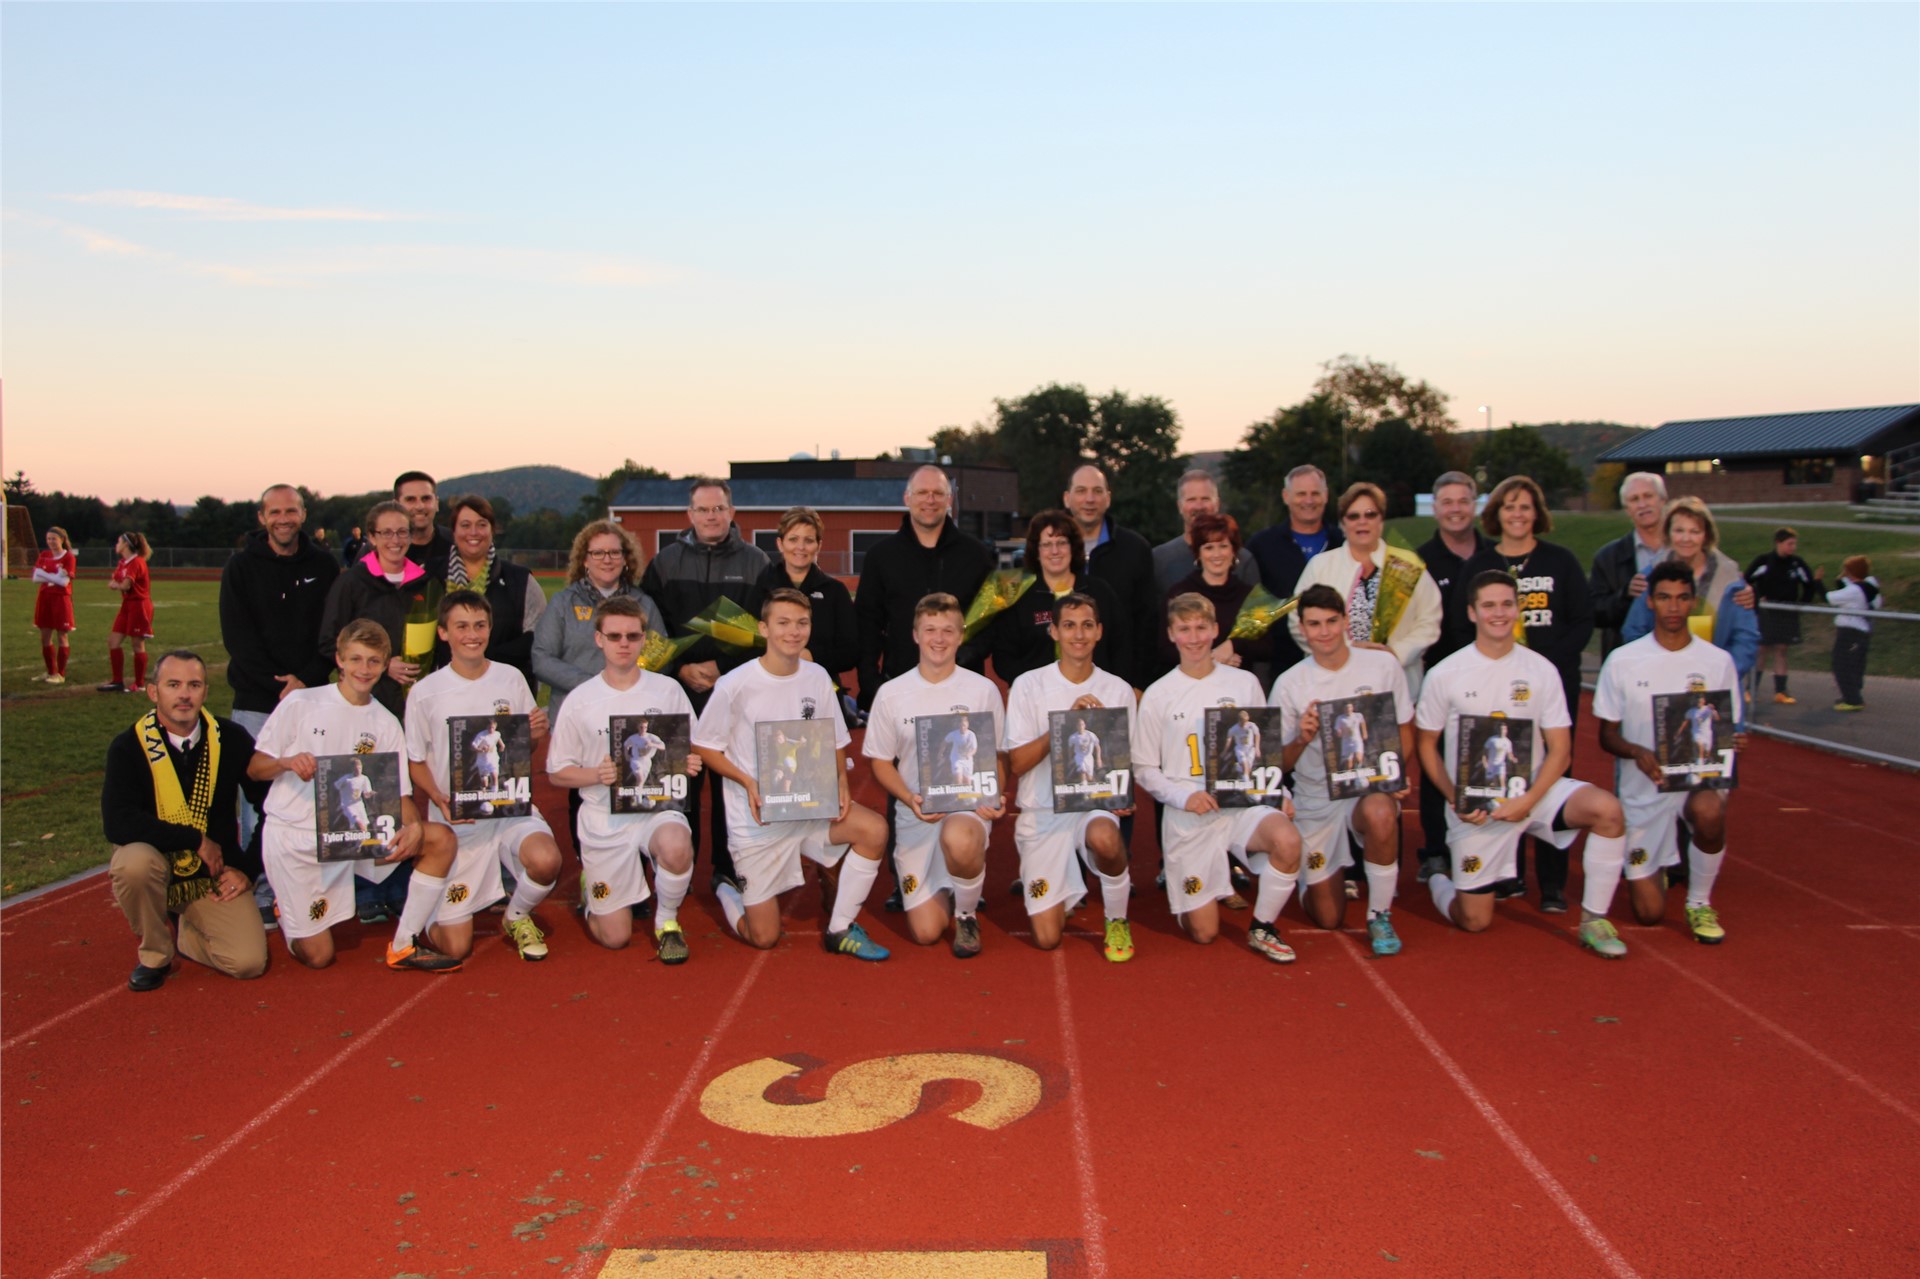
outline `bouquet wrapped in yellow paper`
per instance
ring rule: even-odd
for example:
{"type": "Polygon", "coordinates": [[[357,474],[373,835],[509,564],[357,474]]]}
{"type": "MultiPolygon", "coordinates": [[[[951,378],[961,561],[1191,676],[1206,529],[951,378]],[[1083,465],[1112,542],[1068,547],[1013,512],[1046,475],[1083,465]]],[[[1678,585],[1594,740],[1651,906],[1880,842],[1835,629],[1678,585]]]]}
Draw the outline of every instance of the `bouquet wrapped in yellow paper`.
{"type": "Polygon", "coordinates": [[[997,616],[1012,606],[1037,580],[1035,576],[1015,570],[1002,570],[989,574],[965,612],[963,637],[965,641],[972,641],[997,616]]]}
{"type": "Polygon", "coordinates": [[[726,596],[721,596],[687,623],[690,630],[713,639],[729,655],[742,655],[764,648],[765,642],[759,631],[756,619],[737,603],[726,596]]]}
{"type": "Polygon", "coordinates": [[[1256,639],[1263,636],[1297,607],[1298,597],[1294,596],[1282,601],[1264,587],[1256,585],[1243,603],[1226,638],[1233,639],[1256,639]]]}
{"type": "Polygon", "coordinates": [[[1385,556],[1373,614],[1370,638],[1374,643],[1385,644],[1402,616],[1425,569],[1424,562],[1412,551],[1389,541],[1385,548],[1385,556]]]}
{"type": "Polygon", "coordinates": [[[659,632],[649,631],[643,644],[637,663],[640,668],[656,673],[664,673],[671,664],[701,637],[693,633],[672,639],[659,632]]]}

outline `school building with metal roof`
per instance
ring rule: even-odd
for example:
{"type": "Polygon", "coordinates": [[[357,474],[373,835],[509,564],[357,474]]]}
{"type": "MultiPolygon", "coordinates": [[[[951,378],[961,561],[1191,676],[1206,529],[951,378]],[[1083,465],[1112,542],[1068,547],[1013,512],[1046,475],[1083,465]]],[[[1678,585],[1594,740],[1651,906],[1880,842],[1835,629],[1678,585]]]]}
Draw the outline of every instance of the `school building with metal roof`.
{"type": "Polygon", "coordinates": [[[1695,495],[1711,503],[1856,502],[1920,487],[1920,404],[1669,422],[1620,444],[1598,460],[1665,474],[1670,495],[1695,495]]]}

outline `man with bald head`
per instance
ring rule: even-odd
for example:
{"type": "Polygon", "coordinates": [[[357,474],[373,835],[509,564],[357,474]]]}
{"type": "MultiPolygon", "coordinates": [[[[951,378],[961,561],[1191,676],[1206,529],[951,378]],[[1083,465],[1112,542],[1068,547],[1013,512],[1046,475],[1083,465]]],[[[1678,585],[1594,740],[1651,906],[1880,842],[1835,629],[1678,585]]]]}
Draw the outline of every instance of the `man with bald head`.
{"type": "MultiPolygon", "coordinates": [[[[937,465],[921,465],[907,479],[904,496],[905,512],[898,532],[876,543],[865,555],[854,602],[859,634],[859,708],[866,713],[881,682],[916,668],[921,657],[913,635],[914,609],[928,594],[947,593],[968,605],[994,565],[994,554],[988,546],[961,531],[951,518],[952,490],[947,476],[937,465]]],[[[962,646],[959,664],[978,673],[985,655],[973,645],[962,646]]]]}
{"type": "Polygon", "coordinates": [[[1162,593],[1156,583],[1153,550],[1141,535],[1118,525],[1109,516],[1113,493],[1102,468],[1088,462],[1077,467],[1071,474],[1062,500],[1084,543],[1087,573],[1110,586],[1119,602],[1119,617],[1136,641],[1130,670],[1114,671],[1137,690],[1147,687],[1160,675],[1158,645],[1144,640],[1163,632],[1162,593]]]}

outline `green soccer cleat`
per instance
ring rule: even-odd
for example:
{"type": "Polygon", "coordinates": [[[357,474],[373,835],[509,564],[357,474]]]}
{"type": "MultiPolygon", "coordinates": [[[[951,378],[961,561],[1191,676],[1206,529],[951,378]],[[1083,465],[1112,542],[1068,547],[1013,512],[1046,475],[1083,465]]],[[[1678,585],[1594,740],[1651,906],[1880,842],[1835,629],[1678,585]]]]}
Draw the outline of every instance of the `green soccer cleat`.
{"type": "Polygon", "coordinates": [[[1403,947],[1391,922],[1389,912],[1383,911],[1367,920],[1367,930],[1372,951],[1377,956],[1389,956],[1398,954],[1403,947]]]}
{"type": "Polygon", "coordinates": [[[889,958],[890,952],[872,941],[859,924],[855,923],[842,932],[823,932],[823,945],[829,952],[850,955],[855,958],[871,962],[885,961],[889,958]]]}
{"type": "Polygon", "coordinates": [[[683,964],[688,960],[690,953],[683,931],[677,922],[669,922],[661,925],[656,933],[659,958],[663,964],[672,965],[683,964]]]}
{"type": "Polygon", "coordinates": [[[1687,924],[1695,940],[1702,944],[1717,945],[1725,940],[1725,932],[1718,919],[1717,912],[1710,906],[1686,907],[1687,924]]]}
{"type": "Polygon", "coordinates": [[[1104,953],[1109,962],[1122,963],[1130,961],[1134,955],[1134,947],[1131,935],[1129,921],[1124,919],[1108,919],[1105,923],[1105,938],[1104,953]]]}
{"type": "Polygon", "coordinates": [[[1625,957],[1627,950],[1610,921],[1602,918],[1582,922],[1579,928],[1580,944],[1604,958],[1616,959],[1625,957]]]}
{"type": "Polygon", "coordinates": [[[521,959],[528,962],[543,960],[549,953],[544,934],[529,915],[519,919],[504,921],[503,933],[515,946],[521,959]]]}

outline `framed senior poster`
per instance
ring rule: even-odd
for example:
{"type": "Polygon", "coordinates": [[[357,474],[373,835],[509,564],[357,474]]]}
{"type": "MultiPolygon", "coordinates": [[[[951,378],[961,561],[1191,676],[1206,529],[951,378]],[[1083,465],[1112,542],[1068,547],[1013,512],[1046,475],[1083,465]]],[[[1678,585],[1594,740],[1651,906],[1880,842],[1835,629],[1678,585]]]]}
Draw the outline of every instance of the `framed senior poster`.
{"type": "Polygon", "coordinates": [[[832,719],[766,721],[755,724],[755,775],[761,798],[761,819],[765,822],[835,819],[839,811],[839,768],[835,745],[835,725],[832,719]]]}
{"type": "Polygon", "coordinates": [[[521,713],[449,717],[450,775],[454,820],[487,820],[527,816],[532,814],[532,738],[529,716],[521,713]]]}
{"type": "Polygon", "coordinates": [[[1282,711],[1275,707],[1254,706],[1250,707],[1209,707],[1205,714],[1205,788],[1224,807],[1281,806],[1286,796],[1284,784],[1282,711]]]}
{"type": "Polygon", "coordinates": [[[1455,772],[1455,811],[1462,814],[1493,811],[1504,800],[1523,796],[1531,783],[1534,723],[1529,719],[1507,716],[1461,716],[1458,725],[1458,753],[1455,772]]]}
{"type": "Polygon", "coordinates": [[[329,862],[385,857],[402,823],[400,756],[396,752],[316,756],[316,772],[312,783],[318,861],[329,862]]]}
{"type": "Polygon", "coordinates": [[[1394,694],[1380,691],[1316,703],[1320,718],[1319,743],[1325,762],[1330,798],[1337,800],[1356,798],[1374,792],[1397,792],[1404,788],[1404,762],[1400,756],[1401,739],[1394,694]]]}
{"type": "Polygon", "coordinates": [[[915,717],[914,728],[922,811],[931,815],[971,810],[994,803],[999,793],[996,744],[998,739],[993,715],[968,712],[949,712],[915,717]]]}
{"type": "Polygon", "coordinates": [[[1656,740],[1655,751],[1663,776],[1658,788],[1662,792],[1688,792],[1701,789],[1733,789],[1737,784],[1732,740],[1735,730],[1731,690],[1654,695],[1653,720],[1656,740]]]}
{"type": "Polygon", "coordinates": [[[689,794],[688,759],[690,752],[690,716],[684,713],[610,715],[608,740],[617,775],[616,784],[610,788],[610,810],[617,814],[636,814],[669,811],[686,812],[689,794]]]}
{"type": "Polygon", "coordinates": [[[1049,712],[1049,741],[1054,807],[1057,812],[1115,811],[1132,807],[1131,743],[1126,708],[1097,708],[1049,712]]]}

